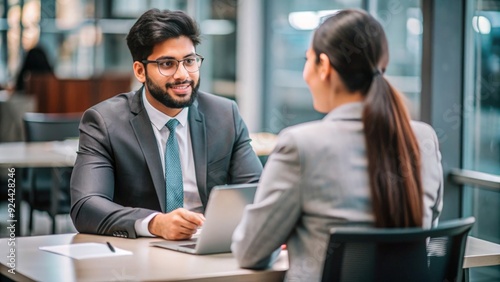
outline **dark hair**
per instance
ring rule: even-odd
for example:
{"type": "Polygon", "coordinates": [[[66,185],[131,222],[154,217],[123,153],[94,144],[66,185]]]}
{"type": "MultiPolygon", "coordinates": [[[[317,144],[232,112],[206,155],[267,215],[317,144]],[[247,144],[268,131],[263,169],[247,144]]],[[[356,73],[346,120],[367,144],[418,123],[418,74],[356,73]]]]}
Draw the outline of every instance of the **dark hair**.
{"type": "Polygon", "coordinates": [[[363,121],[368,162],[368,170],[375,222],[376,227],[407,227],[422,226],[423,216],[423,193],[420,169],[420,154],[417,142],[411,127],[409,115],[401,96],[382,75],[388,58],[387,40],[381,24],[369,14],[361,10],[350,9],[341,11],[327,19],[321,24],[314,34],[312,47],[315,52],[319,63],[319,56],[322,52],[327,55],[333,68],[338,72],[340,77],[350,92],[360,92],[366,97],[362,120],[363,121]]]}
{"type": "Polygon", "coordinates": [[[182,11],[175,11],[154,9],[150,9],[143,14],[141,16],[131,28],[126,38],[128,47],[134,61],[140,61],[146,59],[152,52],[155,45],[171,38],[177,38],[181,36],[187,36],[196,47],[200,42],[200,32],[196,22],[192,18],[182,11]]]}
{"type": "Polygon", "coordinates": [[[25,80],[27,75],[32,74],[54,74],[53,68],[49,62],[47,55],[43,47],[38,45],[31,49],[27,52],[23,62],[16,79],[16,90],[24,90],[25,86],[25,80]]]}

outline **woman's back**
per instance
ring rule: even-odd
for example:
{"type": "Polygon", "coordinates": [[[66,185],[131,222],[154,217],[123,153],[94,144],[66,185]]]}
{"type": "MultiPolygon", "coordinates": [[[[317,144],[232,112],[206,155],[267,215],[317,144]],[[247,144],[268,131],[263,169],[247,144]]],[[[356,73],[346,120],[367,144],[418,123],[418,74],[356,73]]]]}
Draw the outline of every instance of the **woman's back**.
{"type": "MultiPolygon", "coordinates": [[[[270,226],[280,226],[279,230],[272,228],[258,230],[260,236],[268,237],[270,241],[288,236],[279,232],[288,224],[293,225],[287,244],[290,261],[290,269],[286,278],[302,281],[316,281],[321,273],[329,237],[329,231],[332,227],[345,226],[374,226],[374,220],[368,175],[366,152],[363,129],[363,124],[360,120],[363,108],[363,103],[350,103],[337,108],[320,121],[303,124],[286,129],[280,135],[277,148],[268,161],[262,176],[261,187],[276,187],[278,183],[296,183],[291,187],[281,187],[279,192],[280,196],[272,205],[280,207],[266,223],[270,226]]],[[[418,141],[422,157],[422,178],[424,186],[424,227],[429,228],[441,210],[442,184],[441,164],[436,135],[431,127],[419,122],[412,122],[412,126],[418,141]]],[[[278,192],[266,190],[257,190],[255,202],[264,202],[278,192]]],[[[252,238],[253,234],[244,234],[247,239],[252,238]]]]}
{"type": "Polygon", "coordinates": [[[315,31],[311,45],[307,51],[303,75],[312,95],[314,108],[321,113],[328,113],[323,120],[296,126],[283,130],[279,137],[277,146],[269,158],[264,169],[254,203],[248,207],[233,237],[233,251],[241,266],[253,268],[263,266],[273,258],[273,251],[282,243],[287,242],[290,265],[286,279],[296,281],[318,281],[321,276],[330,229],[336,226],[368,226],[388,228],[421,227],[428,228],[437,221],[442,205],[442,172],[436,134],[429,125],[411,121],[401,94],[393,87],[383,75],[389,58],[386,36],[379,22],[363,10],[342,10],[325,20],[315,31]]]}

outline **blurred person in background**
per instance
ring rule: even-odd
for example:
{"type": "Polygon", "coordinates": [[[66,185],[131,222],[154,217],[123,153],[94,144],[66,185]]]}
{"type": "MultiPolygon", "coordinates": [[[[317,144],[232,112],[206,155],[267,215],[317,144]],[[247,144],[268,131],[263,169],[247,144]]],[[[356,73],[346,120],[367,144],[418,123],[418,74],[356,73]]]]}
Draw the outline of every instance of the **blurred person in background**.
{"type": "Polygon", "coordinates": [[[15,91],[21,92],[25,90],[25,83],[29,75],[36,74],[55,74],[52,66],[49,62],[47,55],[44,49],[38,44],[27,52],[24,58],[20,69],[16,77],[15,87],[15,91]]]}

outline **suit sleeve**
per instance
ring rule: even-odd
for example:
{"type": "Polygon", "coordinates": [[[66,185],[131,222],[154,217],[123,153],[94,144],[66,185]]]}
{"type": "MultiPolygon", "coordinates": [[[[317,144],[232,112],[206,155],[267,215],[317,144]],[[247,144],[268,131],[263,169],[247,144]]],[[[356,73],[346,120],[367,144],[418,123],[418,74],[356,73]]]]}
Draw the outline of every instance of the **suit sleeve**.
{"type": "Polygon", "coordinates": [[[437,172],[439,180],[439,185],[436,199],[435,204],[432,208],[433,215],[432,218],[432,226],[434,227],[438,225],[438,220],[443,208],[443,197],[444,189],[443,171],[441,163],[441,154],[439,148],[439,144],[437,136],[434,130],[432,128],[432,133],[433,141],[435,145],[435,152],[437,167],[437,172]]]}
{"type": "Polygon", "coordinates": [[[415,133],[419,142],[421,163],[422,185],[424,196],[423,194],[424,212],[424,227],[429,228],[437,226],[440,214],[441,214],[443,206],[443,193],[444,186],[443,175],[443,171],[441,163],[441,154],[439,148],[439,144],[437,136],[434,130],[430,125],[422,123],[415,123],[415,133]]]}
{"type": "Polygon", "coordinates": [[[239,113],[236,103],[232,102],[232,109],[235,128],[235,143],[233,146],[233,150],[230,165],[229,172],[231,183],[235,184],[242,183],[255,183],[259,181],[262,170],[262,165],[256,154],[250,144],[249,132],[247,127],[239,113]]]}
{"type": "Polygon", "coordinates": [[[268,160],[256,193],[254,204],[246,207],[242,220],[233,234],[232,252],[242,268],[262,268],[270,265],[277,256],[280,246],[285,242],[294,228],[301,214],[301,199],[300,195],[301,177],[301,170],[299,152],[291,135],[282,134],[275,149],[268,160]]]}
{"type": "Polygon", "coordinates": [[[113,157],[111,144],[106,123],[100,113],[93,109],[88,109],[82,118],[80,129],[79,149],[71,179],[71,217],[76,228],[79,232],[103,235],[109,235],[133,238],[137,237],[134,226],[136,220],[146,217],[155,211],[148,209],[125,207],[113,202],[115,180],[115,165],[113,157]]]}

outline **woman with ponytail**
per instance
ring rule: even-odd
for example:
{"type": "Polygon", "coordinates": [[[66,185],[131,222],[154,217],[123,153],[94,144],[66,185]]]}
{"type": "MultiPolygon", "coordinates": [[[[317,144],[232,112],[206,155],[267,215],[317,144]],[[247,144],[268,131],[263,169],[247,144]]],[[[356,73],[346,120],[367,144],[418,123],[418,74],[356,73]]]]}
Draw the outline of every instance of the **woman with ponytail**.
{"type": "Polygon", "coordinates": [[[320,281],[331,227],[341,226],[408,227],[430,228],[435,225],[442,208],[443,185],[441,159],[436,134],[430,126],[420,122],[411,121],[401,94],[383,77],[389,59],[387,41],[382,26],[371,16],[362,10],[342,10],[324,21],[315,32],[310,48],[307,50],[303,76],[312,94],[314,109],[327,114],[324,119],[287,128],[280,133],[277,146],[266,163],[253,204],[247,207],[241,222],[233,236],[232,251],[242,267],[251,268],[265,267],[272,261],[281,245],[286,243],[289,257],[289,270],[285,279],[292,281],[320,281]]]}

